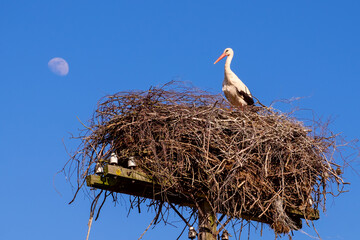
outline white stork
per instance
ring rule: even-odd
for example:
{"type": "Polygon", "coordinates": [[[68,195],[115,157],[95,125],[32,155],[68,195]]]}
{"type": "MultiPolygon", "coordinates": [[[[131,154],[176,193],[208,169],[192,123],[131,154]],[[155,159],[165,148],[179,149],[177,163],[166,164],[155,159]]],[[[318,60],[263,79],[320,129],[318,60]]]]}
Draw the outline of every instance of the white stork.
{"type": "Polygon", "coordinates": [[[253,105],[254,101],[252,96],[249,90],[245,84],[240,80],[230,68],[230,65],[234,55],[234,51],[230,48],[226,48],[223,53],[214,63],[215,64],[225,57],[227,57],[225,64],[225,75],[222,87],[223,92],[230,103],[235,106],[242,108],[247,105],[253,105]]]}

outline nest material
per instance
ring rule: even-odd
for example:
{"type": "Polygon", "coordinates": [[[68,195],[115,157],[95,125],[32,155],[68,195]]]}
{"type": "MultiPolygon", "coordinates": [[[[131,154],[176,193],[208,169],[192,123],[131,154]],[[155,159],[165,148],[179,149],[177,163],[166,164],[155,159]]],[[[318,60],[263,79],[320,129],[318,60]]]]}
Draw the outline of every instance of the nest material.
{"type": "Polygon", "coordinates": [[[90,125],[81,136],[82,141],[81,150],[72,158],[80,163],[76,166],[80,184],[88,174],[93,174],[95,163],[102,159],[107,159],[114,151],[125,164],[129,156],[136,156],[138,168],[154,178],[161,184],[166,197],[166,192],[176,190],[195,203],[199,201],[198,196],[204,196],[215,213],[220,212],[236,218],[250,212],[253,216],[267,218],[276,233],[285,233],[297,228],[292,218],[286,214],[286,209],[298,209],[304,213],[311,207],[317,209],[321,203],[325,209],[326,192],[336,191],[328,188],[331,182],[341,186],[343,182],[333,169],[339,166],[334,163],[333,154],[337,147],[334,135],[329,134],[324,131],[320,134],[313,129],[316,125],[308,126],[288,115],[267,107],[248,107],[243,110],[231,108],[221,95],[214,95],[195,89],[183,87],[175,84],[169,84],[159,88],[153,88],[147,91],[139,91],[123,92],[107,97],[100,102],[90,125]]]}

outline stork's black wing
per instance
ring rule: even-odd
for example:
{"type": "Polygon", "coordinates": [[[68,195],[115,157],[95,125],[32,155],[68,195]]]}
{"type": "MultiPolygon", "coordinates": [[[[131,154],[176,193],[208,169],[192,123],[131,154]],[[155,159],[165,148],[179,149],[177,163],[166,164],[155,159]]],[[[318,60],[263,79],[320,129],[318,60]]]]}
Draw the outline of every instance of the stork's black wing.
{"type": "Polygon", "coordinates": [[[248,105],[254,105],[254,101],[252,97],[248,94],[245,92],[241,90],[240,92],[238,89],[238,93],[241,97],[242,95],[242,97],[247,104],[248,105]]]}

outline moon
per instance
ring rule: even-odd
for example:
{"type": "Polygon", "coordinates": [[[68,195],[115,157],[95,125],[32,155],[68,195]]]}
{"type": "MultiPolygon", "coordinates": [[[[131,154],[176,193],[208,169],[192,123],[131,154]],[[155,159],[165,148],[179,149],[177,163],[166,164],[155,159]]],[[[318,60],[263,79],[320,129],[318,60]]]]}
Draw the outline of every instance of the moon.
{"type": "Polygon", "coordinates": [[[62,58],[58,57],[54,57],[56,58],[52,58],[48,63],[48,66],[51,71],[57,75],[61,76],[65,76],[68,74],[69,70],[69,66],[67,62],[62,58]]]}

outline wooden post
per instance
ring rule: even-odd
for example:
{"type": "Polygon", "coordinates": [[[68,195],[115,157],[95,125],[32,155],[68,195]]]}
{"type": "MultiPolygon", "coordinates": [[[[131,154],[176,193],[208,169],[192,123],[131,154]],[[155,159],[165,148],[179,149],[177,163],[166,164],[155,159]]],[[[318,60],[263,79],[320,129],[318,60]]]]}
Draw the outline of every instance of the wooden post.
{"type": "Polygon", "coordinates": [[[209,204],[205,199],[201,204],[200,202],[199,219],[199,233],[198,240],[216,240],[216,236],[215,235],[217,231],[216,217],[209,204]]]}

